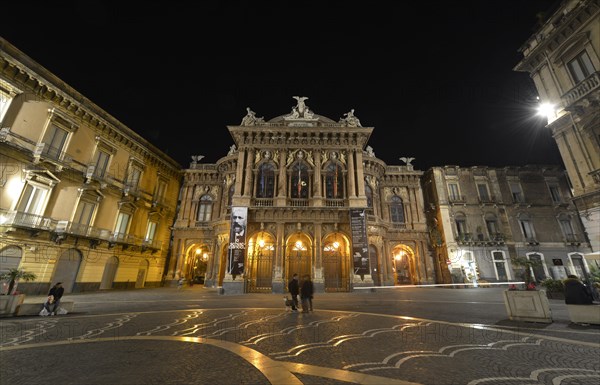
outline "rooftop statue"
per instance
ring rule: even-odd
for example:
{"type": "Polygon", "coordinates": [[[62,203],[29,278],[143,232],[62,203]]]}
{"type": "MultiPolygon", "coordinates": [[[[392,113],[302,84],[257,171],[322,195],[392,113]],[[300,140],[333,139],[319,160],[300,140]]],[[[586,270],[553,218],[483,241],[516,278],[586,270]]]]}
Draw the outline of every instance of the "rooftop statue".
{"type": "Polygon", "coordinates": [[[354,109],[351,109],[349,112],[344,114],[344,118],[340,119],[339,123],[341,123],[347,126],[352,127],[362,127],[362,126],[359,119],[354,115],[354,109]]]}
{"type": "Polygon", "coordinates": [[[303,116],[306,109],[307,109],[306,105],[304,101],[308,99],[308,97],[304,97],[294,96],[292,97],[298,101],[296,108],[300,116],[303,116]]]}
{"type": "Polygon", "coordinates": [[[231,145],[227,155],[231,155],[235,153],[237,149],[235,144],[234,144],[232,145],[231,145]]]}
{"type": "Polygon", "coordinates": [[[305,101],[308,97],[293,96],[293,98],[297,100],[297,105],[292,107],[292,112],[288,115],[284,116],[284,119],[289,120],[304,120],[302,119],[310,120],[314,120],[314,113],[306,106],[305,101]]]}
{"type": "Polygon", "coordinates": [[[366,151],[369,156],[374,157],[375,157],[375,154],[373,149],[369,144],[366,148],[366,151]]]}
{"type": "Polygon", "coordinates": [[[400,157],[399,159],[404,162],[406,163],[407,169],[411,171],[413,170],[413,166],[411,162],[416,158],[413,157],[400,157]]]}
{"type": "Polygon", "coordinates": [[[254,111],[252,111],[248,106],[247,109],[247,115],[242,119],[241,126],[253,126],[262,123],[264,123],[264,118],[262,117],[256,117],[256,115],[254,111]]]}
{"type": "Polygon", "coordinates": [[[206,156],[203,155],[195,155],[191,156],[192,160],[192,164],[196,164],[202,159],[206,156]]]}

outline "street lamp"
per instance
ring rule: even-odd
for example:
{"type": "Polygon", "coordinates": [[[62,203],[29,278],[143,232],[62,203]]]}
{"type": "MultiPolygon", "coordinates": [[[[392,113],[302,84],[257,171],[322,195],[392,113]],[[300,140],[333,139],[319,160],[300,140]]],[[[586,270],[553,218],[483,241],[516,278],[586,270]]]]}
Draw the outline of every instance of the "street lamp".
{"type": "Polygon", "coordinates": [[[538,108],[538,115],[543,116],[547,118],[547,124],[549,124],[555,120],[556,120],[557,116],[556,112],[556,105],[551,103],[541,103],[538,108]]]}

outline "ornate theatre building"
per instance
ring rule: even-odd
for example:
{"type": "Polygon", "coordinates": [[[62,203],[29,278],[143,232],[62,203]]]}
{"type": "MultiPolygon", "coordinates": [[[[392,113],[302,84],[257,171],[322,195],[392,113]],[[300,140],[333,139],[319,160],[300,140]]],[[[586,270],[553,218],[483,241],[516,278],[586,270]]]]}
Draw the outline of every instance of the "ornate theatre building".
{"type": "Polygon", "coordinates": [[[228,154],[214,164],[201,163],[202,156],[194,156],[189,168],[185,169],[179,209],[173,232],[173,251],[167,279],[196,279],[203,276],[206,286],[221,286],[226,294],[249,292],[284,292],[288,281],[294,273],[312,276],[317,291],[334,292],[350,291],[356,286],[433,283],[435,270],[429,249],[420,179],[423,172],[412,169],[411,158],[404,158],[406,165],[387,165],[375,156],[372,148],[366,145],[374,127],[363,127],[352,109],[337,121],[314,113],[305,102],[308,98],[295,96],[297,103],[290,113],[265,121],[249,108],[240,125],[227,126],[234,142],[228,154]]]}

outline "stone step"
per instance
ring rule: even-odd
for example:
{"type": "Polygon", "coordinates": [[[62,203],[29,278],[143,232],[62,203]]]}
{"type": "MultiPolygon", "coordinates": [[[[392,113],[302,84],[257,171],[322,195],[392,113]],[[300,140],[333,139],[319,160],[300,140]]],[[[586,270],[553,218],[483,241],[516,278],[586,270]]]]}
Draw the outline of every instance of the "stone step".
{"type": "MultiPolygon", "coordinates": [[[[17,307],[15,315],[18,316],[34,316],[39,314],[43,307],[43,304],[39,303],[23,303],[17,307]]],[[[73,310],[74,306],[74,301],[61,301],[59,307],[65,309],[70,314],[73,310]]]]}

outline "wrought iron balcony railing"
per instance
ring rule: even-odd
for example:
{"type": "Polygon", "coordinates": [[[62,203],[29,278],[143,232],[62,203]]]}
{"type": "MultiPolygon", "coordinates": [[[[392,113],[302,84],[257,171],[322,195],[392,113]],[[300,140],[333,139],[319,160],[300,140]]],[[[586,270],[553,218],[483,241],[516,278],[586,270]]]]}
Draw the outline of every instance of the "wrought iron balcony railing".
{"type": "MultiPolygon", "coordinates": [[[[78,223],[68,221],[58,220],[51,218],[23,212],[4,210],[0,209],[0,227],[11,227],[27,229],[37,231],[48,231],[62,236],[69,235],[76,237],[83,237],[95,241],[105,241],[111,244],[122,244],[127,247],[132,246],[137,246],[148,249],[159,250],[162,248],[162,241],[158,240],[149,240],[128,234],[114,232],[109,230],[78,223]]],[[[64,236],[59,238],[64,241],[64,236]]]]}

